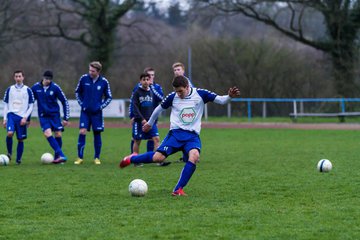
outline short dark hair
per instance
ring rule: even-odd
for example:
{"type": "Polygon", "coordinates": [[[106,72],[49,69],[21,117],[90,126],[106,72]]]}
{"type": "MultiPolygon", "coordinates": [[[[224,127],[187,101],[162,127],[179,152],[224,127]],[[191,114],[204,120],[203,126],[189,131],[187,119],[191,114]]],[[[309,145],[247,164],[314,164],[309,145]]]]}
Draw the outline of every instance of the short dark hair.
{"type": "Polygon", "coordinates": [[[24,76],[24,72],[21,70],[15,70],[13,74],[13,76],[18,73],[19,73],[23,74],[21,75],[24,76]]]}
{"type": "Polygon", "coordinates": [[[172,86],[175,88],[179,87],[183,87],[185,88],[189,86],[189,82],[187,78],[183,76],[178,76],[174,77],[174,78],[172,82],[172,86]]]}
{"type": "Polygon", "coordinates": [[[149,77],[150,79],[150,75],[147,73],[143,73],[141,74],[139,79],[141,80],[146,77],[149,77]]]}

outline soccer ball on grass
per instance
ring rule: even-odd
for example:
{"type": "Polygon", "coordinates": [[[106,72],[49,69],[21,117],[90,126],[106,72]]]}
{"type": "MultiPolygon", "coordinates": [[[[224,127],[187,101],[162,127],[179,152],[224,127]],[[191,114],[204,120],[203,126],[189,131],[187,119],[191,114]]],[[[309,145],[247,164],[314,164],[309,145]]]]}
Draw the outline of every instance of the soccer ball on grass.
{"type": "Polygon", "coordinates": [[[317,170],[320,172],[327,172],[331,171],[332,167],[332,163],[327,159],[322,159],[318,162],[317,166],[317,170]]]}
{"type": "Polygon", "coordinates": [[[54,156],[50,153],[44,153],[41,157],[41,163],[45,164],[49,164],[53,162],[54,158],[54,156]]]}
{"type": "Polygon", "coordinates": [[[9,164],[9,160],[10,161],[8,156],[4,154],[0,154],[0,165],[6,166],[9,164]]]}
{"type": "Polygon", "coordinates": [[[147,186],[146,182],[140,179],[136,179],[132,181],[131,181],[129,185],[129,191],[132,196],[141,197],[145,196],[148,190],[148,186],[147,186]]]}

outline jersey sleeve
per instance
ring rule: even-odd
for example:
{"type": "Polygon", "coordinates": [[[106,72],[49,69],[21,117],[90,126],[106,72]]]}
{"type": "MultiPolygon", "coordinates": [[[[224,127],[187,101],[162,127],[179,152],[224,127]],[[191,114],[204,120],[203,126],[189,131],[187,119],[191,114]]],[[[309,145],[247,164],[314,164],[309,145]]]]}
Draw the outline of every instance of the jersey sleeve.
{"type": "Polygon", "coordinates": [[[9,94],[10,88],[9,86],[5,92],[3,100],[5,103],[8,103],[9,99],[9,94]]]}
{"type": "Polygon", "coordinates": [[[175,92],[171,92],[173,93],[168,94],[163,100],[161,103],[161,107],[164,109],[167,109],[172,106],[172,103],[176,93],[175,92]]]}
{"type": "Polygon", "coordinates": [[[153,93],[154,98],[154,102],[156,106],[163,100],[164,94],[162,88],[159,84],[152,84],[151,83],[150,88],[153,93]]]}
{"type": "Polygon", "coordinates": [[[109,80],[104,79],[106,83],[105,82],[106,86],[104,92],[104,96],[105,96],[104,100],[101,105],[101,107],[100,105],[101,110],[108,106],[112,100],[112,95],[109,82],[107,81],[109,80]]]}
{"type": "Polygon", "coordinates": [[[204,102],[204,103],[213,102],[215,99],[217,95],[217,94],[208,90],[204,89],[197,89],[198,94],[200,95],[204,102]]]}
{"type": "Polygon", "coordinates": [[[130,98],[129,109],[129,117],[130,119],[134,117],[133,106],[133,98],[134,94],[139,87],[139,84],[138,84],[133,88],[132,93],[130,98]]]}
{"type": "Polygon", "coordinates": [[[29,97],[29,102],[27,103],[32,104],[36,101],[35,100],[34,95],[32,90],[30,90],[32,89],[28,87],[27,90],[29,97]]]}
{"type": "Polygon", "coordinates": [[[75,93],[76,99],[81,107],[82,107],[83,101],[83,91],[82,82],[83,77],[81,77],[78,82],[77,86],[75,90],[75,93]]]}
{"type": "Polygon", "coordinates": [[[64,93],[60,87],[61,86],[56,85],[57,89],[57,98],[59,99],[62,104],[63,108],[64,120],[67,121],[68,121],[70,117],[70,113],[69,104],[67,99],[64,93]]]}

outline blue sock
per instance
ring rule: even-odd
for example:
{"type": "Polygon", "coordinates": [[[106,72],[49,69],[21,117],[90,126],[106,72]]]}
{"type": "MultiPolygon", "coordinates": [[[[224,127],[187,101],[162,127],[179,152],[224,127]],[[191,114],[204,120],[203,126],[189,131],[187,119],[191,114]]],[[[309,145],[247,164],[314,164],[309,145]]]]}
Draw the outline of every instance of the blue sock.
{"type": "Polygon", "coordinates": [[[55,139],[57,142],[60,148],[62,148],[62,137],[55,137],[55,139]]]}
{"type": "Polygon", "coordinates": [[[94,145],[95,153],[94,158],[100,158],[101,149],[102,145],[101,132],[94,132],[94,145]]]}
{"type": "Polygon", "coordinates": [[[151,152],[154,151],[154,141],[152,140],[148,140],[147,143],[147,152],[151,152]]]}
{"type": "Polygon", "coordinates": [[[180,178],[174,190],[175,191],[186,186],[192,175],[195,171],[196,169],[196,165],[193,163],[189,161],[187,161],[180,175],[180,178]]]}
{"type": "Polygon", "coordinates": [[[64,155],[62,151],[57,142],[53,136],[51,136],[47,138],[47,140],[54,151],[55,153],[55,158],[56,156],[60,156],[64,157],[64,155]]]}
{"type": "Polygon", "coordinates": [[[151,163],[153,162],[152,158],[153,160],[153,154],[154,156],[155,152],[148,152],[138,155],[132,157],[131,159],[131,163],[151,163]]]}
{"type": "Polygon", "coordinates": [[[79,133],[78,144],[78,157],[82,159],[83,159],[86,138],[86,135],[80,134],[79,133]]]}
{"type": "Polygon", "coordinates": [[[7,150],[10,155],[12,155],[13,140],[13,139],[12,137],[8,137],[7,135],[6,140],[6,142],[7,150]]]}
{"type": "Polygon", "coordinates": [[[130,152],[133,153],[133,149],[134,141],[132,138],[130,145],[130,152]]]}
{"type": "Polygon", "coordinates": [[[16,162],[21,162],[22,155],[24,150],[24,143],[23,141],[19,141],[17,147],[17,153],[16,162]]]}

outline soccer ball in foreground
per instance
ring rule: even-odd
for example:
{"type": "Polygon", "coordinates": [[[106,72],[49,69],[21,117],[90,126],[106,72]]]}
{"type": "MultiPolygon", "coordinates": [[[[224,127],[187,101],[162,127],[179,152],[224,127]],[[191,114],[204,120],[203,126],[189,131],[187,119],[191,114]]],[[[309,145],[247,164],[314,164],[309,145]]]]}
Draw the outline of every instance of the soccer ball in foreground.
{"type": "Polygon", "coordinates": [[[40,159],[43,164],[49,164],[53,162],[54,158],[54,156],[50,153],[44,153],[41,157],[41,159],[40,159]]]}
{"type": "Polygon", "coordinates": [[[323,172],[329,172],[332,168],[332,163],[327,159],[322,159],[318,162],[317,167],[318,171],[323,172]]]}
{"type": "Polygon", "coordinates": [[[145,196],[148,190],[148,186],[147,186],[146,182],[140,179],[136,179],[132,181],[131,181],[129,185],[129,191],[132,196],[141,197],[145,196]]]}
{"type": "Polygon", "coordinates": [[[0,154],[0,165],[6,166],[9,164],[9,160],[10,161],[8,156],[4,154],[0,154]]]}

